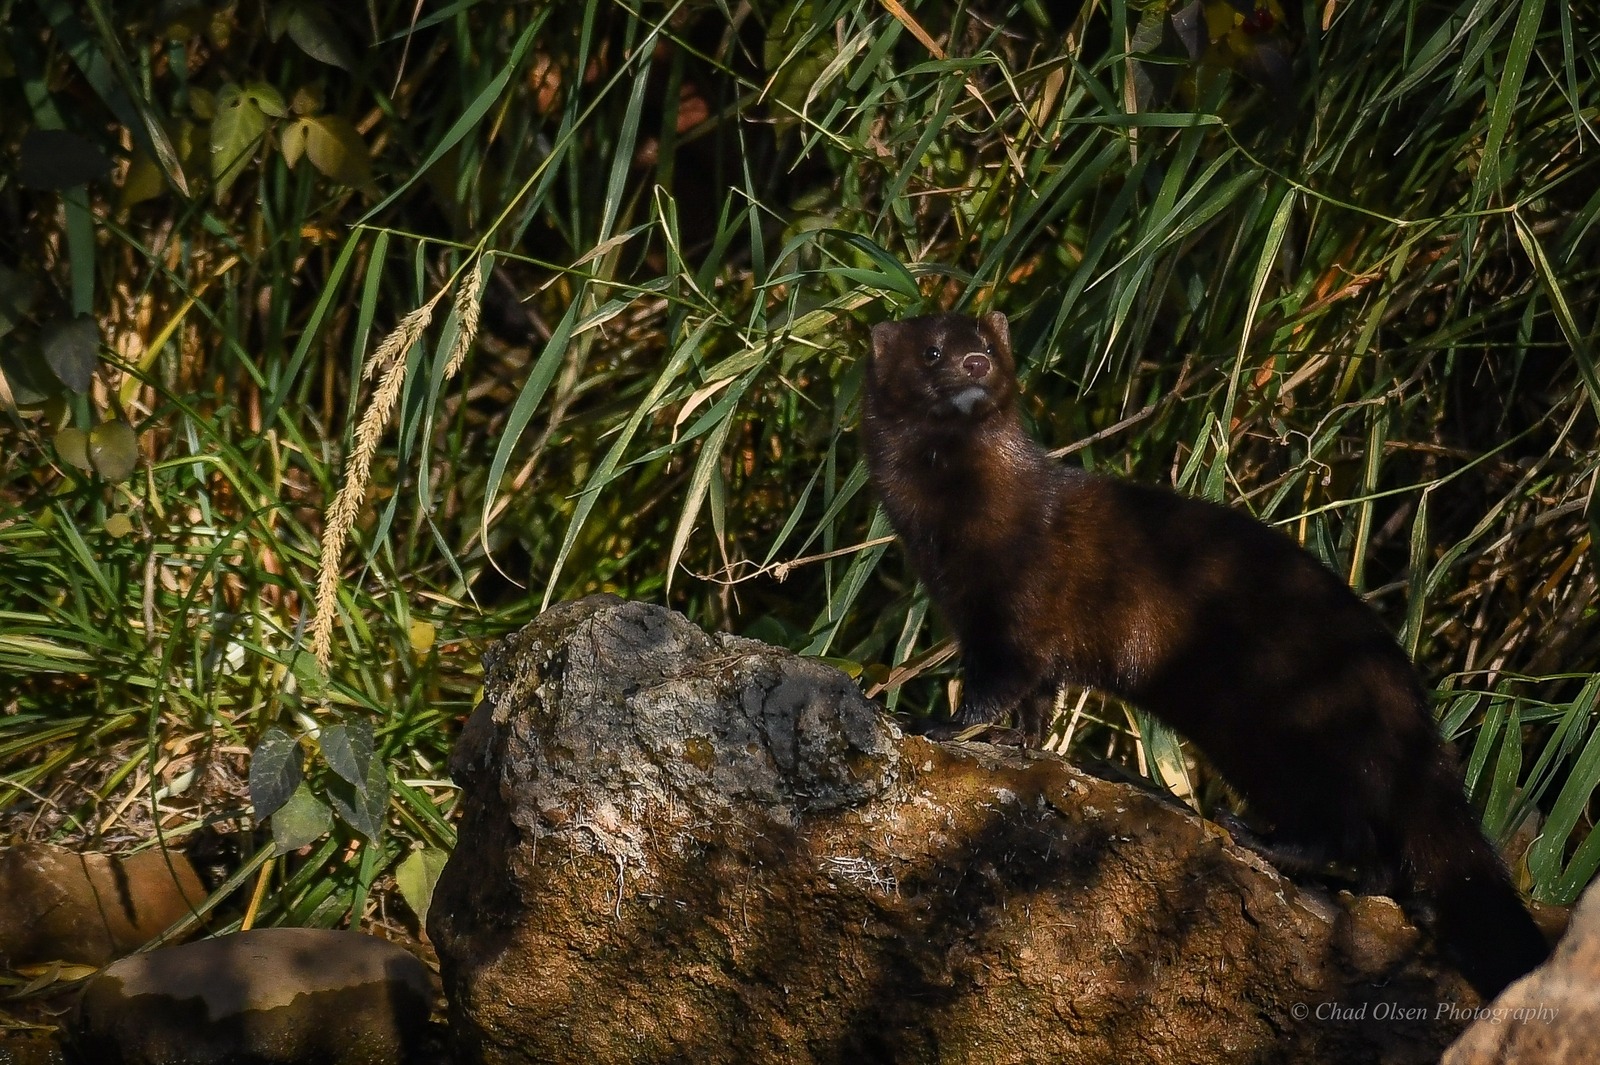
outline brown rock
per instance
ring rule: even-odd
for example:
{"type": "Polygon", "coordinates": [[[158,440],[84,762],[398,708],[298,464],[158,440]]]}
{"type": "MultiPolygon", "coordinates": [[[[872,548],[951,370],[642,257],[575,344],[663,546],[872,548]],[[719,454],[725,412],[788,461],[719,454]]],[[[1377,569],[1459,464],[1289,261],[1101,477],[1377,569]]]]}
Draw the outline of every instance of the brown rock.
{"type": "Polygon", "coordinates": [[[66,1057],[55,1032],[24,1029],[10,1030],[0,1029],[0,1065],[65,1065],[66,1057]]]}
{"type": "Polygon", "coordinates": [[[0,850],[0,956],[14,965],[57,960],[99,965],[145,944],[204,900],[206,893],[187,858],[181,852],[153,849],[123,856],[91,852],[82,854],[48,844],[30,843],[0,850]]]}
{"type": "Polygon", "coordinates": [[[740,638],[708,635],[664,609],[597,597],[554,608],[489,654],[483,701],[463,733],[451,766],[464,791],[459,843],[437,886],[428,924],[441,961],[457,1051],[468,1062],[1107,1062],[1434,1062],[1460,1024],[1434,1016],[1439,1001],[1472,998],[1455,976],[1440,978],[1413,955],[1416,933],[1391,903],[1335,900],[1293,885],[1218,829],[1154,794],[1087,776],[1053,755],[904,738],[846,677],[822,664],[740,638]]]}
{"type": "Polygon", "coordinates": [[[386,941],[349,931],[270,927],[135,955],[111,964],[87,986],[77,1021],[74,1042],[83,1060],[106,1065],[390,1065],[416,1059],[425,1037],[433,994],[426,966],[404,950],[386,941]]]}
{"type": "Polygon", "coordinates": [[[1492,1003],[1472,1011],[1459,1011],[1473,1023],[1445,1053],[1440,1065],[1587,1065],[1600,1059],[1600,885],[1591,885],[1572,914],[1569,926],[1548,963],[1510,986],[1492,1003]]]}

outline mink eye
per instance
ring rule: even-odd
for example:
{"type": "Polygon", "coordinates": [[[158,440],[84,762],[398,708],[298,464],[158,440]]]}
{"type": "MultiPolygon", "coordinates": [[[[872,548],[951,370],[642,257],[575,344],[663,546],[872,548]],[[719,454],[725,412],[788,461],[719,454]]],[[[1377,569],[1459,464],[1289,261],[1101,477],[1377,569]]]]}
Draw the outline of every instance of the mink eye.
{"type": "Polygon", "coordinates": [[[993,356],[994,352],[993,342],[986,342],[985,347],[985,353],[991,357],[993,356]]]}
{"type": "Polygon", "coordinates": [[[942,355],[942,351],[940,347],[936,346],[930,346],[923,351],[923,358],[926,363],[931,365],[939,360],[942,355]]]}

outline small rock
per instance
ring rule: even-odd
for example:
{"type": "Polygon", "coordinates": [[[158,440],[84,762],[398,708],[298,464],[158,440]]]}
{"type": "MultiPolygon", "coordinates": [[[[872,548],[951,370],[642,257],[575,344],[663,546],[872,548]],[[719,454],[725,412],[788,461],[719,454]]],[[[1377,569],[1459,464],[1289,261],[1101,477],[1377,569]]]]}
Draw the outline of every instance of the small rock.
{"type": "Polygon", "coordinates": [[[1445,1053],[1440,1065],[1585,1065],[1594,1061],[1600,1044],[1600,884],[1589,887],[1572,915],[1567,931],[1549,962],[1506,989],[1496,1000],[1472,1012],[1473,1023],[1445,1053]]]}
{"type": "Polygon", "coordinates": [[[199,904],[207,895],[186,856],[176,851],[148,850],[125,856],[77,852],[49,844],[31,843],[0,850],[0,956],[13,965],[60,960],[99,966],[144,944],[199,904]]]}
{"type": "Polygon", "coordinates": [[[386,941],[351,931],[270,927],[137,955],[115,962],[89,984],[82,1001],[73,1042],[84,1060],[109,1065],[198,1065],[245,1063],[252,1065],[390,1065],[415,1059],[426,1033],[433,995],[427,968],[408,952],[386,941]]]}
{"type": "Polygon", "coordinates": [[[1421,937],[1417,929],[1410,924],[1400,906],[1392,899],[1380,896],[1359,896],[1341,892],[1341,900],[1354,919],[1338,925],[1338,941],[1345,956],[1356,971],[1375,979],[1398,968],[1410,954],[1414,953],[1421,937]]]}
{"type": "Polygon", "coordinates": [[[0,1065],[64,1065],[66,1059],[56,1032],[30,1029],[0,1030],[0,1065]]]}

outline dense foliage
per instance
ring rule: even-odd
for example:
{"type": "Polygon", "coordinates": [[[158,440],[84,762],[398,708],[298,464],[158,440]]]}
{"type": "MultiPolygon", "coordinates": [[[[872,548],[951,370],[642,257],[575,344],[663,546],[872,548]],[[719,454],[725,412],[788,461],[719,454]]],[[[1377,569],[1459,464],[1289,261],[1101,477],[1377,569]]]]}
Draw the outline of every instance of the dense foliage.
{"type": "MultiPolygon", "coordinates": [[[[1539,833],[1525,876],[1540,897],[1571,900],[1600,865],[1591,798],[1600,775],[1600,628],[1594,620],[1600,385],[1592,363],[1600,292],[1600,24],[1581,6],[1530,0],[1307,5],[970,3],[494,3],[322,5],[303,0],[173,0],[124,13],[99,0],[0,0],[0,112],[14,169],[0,180],[0,366],[10,410],[0,425],[0,802],[13,835],[206,844],[229,888],[258,877],[248,919],[324,923],[381,915],[392,870],[416,908],[451,834],[444,756],[474,693],[478,651],[550,601],[602,590],[668,602],[697,620],[837,659],[912,714],[947,708],[956,666],[867,489],[855,432],[867,324],[891,314],[938,308],[1006,310],[1024,362],[1028,418],[1065,459],[1232,503],[1285,530],[1346,576],[1389,619],[1430,680],[1492,834],[1539,833]],[[325,675],[311,655],[320,560],[331,664],[325,675]]],[[[1225,795],[1169,734],[1122,707],[1070,692],[1059,738],[1086,754],[1124,759],[1208,806],[1225,795]]]]}

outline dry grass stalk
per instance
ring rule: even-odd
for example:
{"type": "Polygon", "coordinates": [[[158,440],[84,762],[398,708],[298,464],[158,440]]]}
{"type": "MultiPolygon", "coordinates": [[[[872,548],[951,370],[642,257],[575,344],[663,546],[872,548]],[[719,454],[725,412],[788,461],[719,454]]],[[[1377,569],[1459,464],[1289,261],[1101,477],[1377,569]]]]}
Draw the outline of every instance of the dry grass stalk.
{"type": "Polygon", "coordinates": [[[337,593],[342,552],[367,491],[373,457],[397,401],[405,374],[405,353],[419,339],[431,321],[434,308],[442,292],[410,314],[380,343],[363,374],[364,380],[381,373],[380,381],[357,429],[354,449],[342,484],[328,513],[322,539],[314,616],[310,628],[313,653],[324,675],[330,669],[332,632],[337,614],[337,593]]]}
{"type": "Polygon", "coordinates": [[[451,380],[459,371],[474,343],[478,332],[481,304],[478,296],[488,264],[488,256],[480,256],[476,261],[472,270],[457,287],[454,306],[458,321],[458,330],[446,364],[444,380],[451,380]]]}

